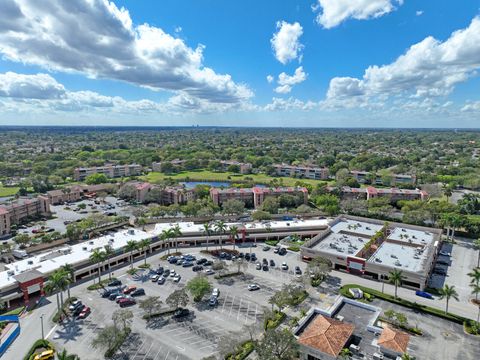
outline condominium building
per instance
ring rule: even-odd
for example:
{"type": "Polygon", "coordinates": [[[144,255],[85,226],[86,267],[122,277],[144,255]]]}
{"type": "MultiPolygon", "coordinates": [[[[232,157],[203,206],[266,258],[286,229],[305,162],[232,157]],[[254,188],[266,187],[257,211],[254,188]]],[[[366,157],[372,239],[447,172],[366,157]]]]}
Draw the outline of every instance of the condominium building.
{"type": "Polygon", "coordinates": [[[51,205],[64,204],[62,203],[79,201],[81,199],[83,191],[80,186],[73,186],[62,189],[47,191],[46,195],[48,198],[51,205]]]}
{"type": "Polygon", "coordinates": [[[31,217],[44,216],[48,216],[50,213],[50,203],[48,197],[44,196],[39,196],[35,198],[21,198],[11,203],[4,205],[0,205],[0,236],[9,234],[11,231],[11,225],[18,224],[31,217]]]}
{"type": "Polygon", "coordinates": [[[222,160],[220,162],[222,170],[223,171],[228,171],[229,167],[232,166],[238,166],[240,174],[246,174],[251,173],[253,167],[251,163],[244,163],[236,161],[230,160],[222,160]]]}
{"type": "Polygon", "coordinates": [[[308,201],[308,189],[301,187],[286,187],[272,188],[255,187],[251,188],[228,188],[224,189],[212,188],[210,191],[211,198],[214,204],[218,206],[222,205],[225,201],[235,199],[244,202],[247,207],[252,207],[257,208],[262,205],[266,198],[271,197],[278,197],[287,194],[301,197],[302,201],[306,204],[308,201]]]}
{"type": "MultiPolygon", "coordinates": [[[[392,185],[405,184],[414,185],[416,182],[416,175],[400,174],[391,174],[391,179],[389,184],[384,184],[384,180],[381,174],[376,174],[373,182],[374,185],[392,185]]],[[[350,174],[360,183],[372,182],[372,174],[368,172],[364,171],[350,171],[350,174]]]]}
{"type": "Polygon", "coordinates": [[[176,160],[157,162],[153,162],[152,165],[152,171],[157,172],[162,172],[164,169],[164,165],[168,163],[169,164],[173,166],[175,168],[181,167],[186,161],[187,160],[174,159],[176,160]]]}
{"type": "Polygon", "coordinates": [[[195,199],[195,193],[193,189],[189,189],[179,186],[177,187],[167,187],[162,190],[162,204],[165,205],[180,204],[184,204],[190,201],[195,199]]]}
{"type": "MultiPolygon", "coordinates": [[[[429,195],[426,191],[415,189],[409,190],[411,189],[387,188],[389,189],[381,188],[377,188],[370,186],[363,188],[353,188],[345,186],[341,188],[340,192],[343,199],[347,199],[368,200],[377,197],[389,197],[391,202],[395,202],[401,200],[427,200],[429,195]]],[[[328,190],[332,191],[336,188],[328,187],[328,190]]]]}
{"type": "Polygon", "coordinates": [[[76,168],[74,171],[74,179],[77,181],[82,181],[90,175],[95,174],[103,174],[110,178],[113,178],[131,176],[140,175],[142,171],[142,166],[137,164],[119,165],[114,165],[110,164],[104,166],[85,168],[76,168]]]}
{"type": "Polygon", "coordinates": [[[329,178],[329,172],[328,168],[315,167],[307,166],[297,166],[282,164],[273,165],[275,169],[278,176],[291,177],[311,179],[318,180],[324,180],[329,178]]]}

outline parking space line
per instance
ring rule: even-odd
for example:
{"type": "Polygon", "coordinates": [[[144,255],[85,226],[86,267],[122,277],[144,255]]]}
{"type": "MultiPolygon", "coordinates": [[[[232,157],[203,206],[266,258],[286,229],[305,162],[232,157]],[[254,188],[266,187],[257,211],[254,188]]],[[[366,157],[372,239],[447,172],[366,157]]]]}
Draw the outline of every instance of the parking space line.
{"type": "Polygon", "coordinates": [[[223,313],[224,312],[225,304],[228,298],[229,294],[227,293],[223,303],[222,310],[221,312],[223,313]]]}
{"type": "MultiPolygon", "coordinates": [[[[170,351],[169,349],[165,357],[165,360],[167,360],[168,357],[170,353],[170,351]]],[[[177,356],[178,356],[178,355],[177,354],[177,356]]]]}
{"type": "Polygon", "coordinates": [[[236,317],[238,321],[240,315],[242,303],[242,298],[240,298],[239,308],[237,313],[237,317],[236,317]]]}
{"type": "Polygon", "coordinates": [[[250,306],[250,301],[248,301],[247,311],[246,311],[244,324],[246,324],[248,319],[250,306]]]}
{"type": "Polygon", "coordinates": [[[137,351],[133,357],[134,360],[136,356],[145,343],[147,339],[144,339],[144,340],[141,345],[137,350],[137,351]]]}
{"type": "Polygon", "coordinates": [[[231,316],[232,308],[233,310],[233,305],[235,301],[235,295],[233,295],[232,302],[231,306],[230,307],[229,316],[231,316]]]}
{"type": "Polygon", "coordinates": [[[145,360],[147,356],[151,350],[153,346],[153,342],[152,342],[149,349],[146,353],[142,360],[145,360]]]}

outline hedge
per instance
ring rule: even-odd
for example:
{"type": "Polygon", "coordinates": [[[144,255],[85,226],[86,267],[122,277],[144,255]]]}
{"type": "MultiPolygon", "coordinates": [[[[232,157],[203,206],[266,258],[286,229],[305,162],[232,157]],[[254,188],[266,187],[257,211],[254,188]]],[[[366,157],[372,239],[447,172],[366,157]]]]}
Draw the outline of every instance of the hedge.
{"type": "Polygon", "coordinates": [[[243,360],[247,358],[254,349],[254,343],[249,340],[241,344],[240,349],[238,349],[235,353],[226,355],[225,359],[228,360],[243,360]]]}
{"type": "Polygon", "coordinates": [[[275,310],[273,314],[275,316],[272,318],[266,318],[264,324],[265,330],[277,328],[282,322],[285,319],[286,315],[286,314],[280,311],[276,310],[275,310]]]}
{"type": "Polygon", "coordinates": [[[271,246],[275,246],[277,245],[279,241],[277,240],[269,240],[265,241],[265,244],[271,246]]]}
{"type": "Polygon", "coordinates": [[[241,272],[228,272],[230,273],[219,274],[214,276],[214,278],[218,280],[219,279],[231,277],[236,276],[242,275],[245,273],[241,272]]]}
{"type": "Polygon", "coordinates": [[[34,343],[27,354],[23,359],[26,360],[33,360],[36,354],[37,349],[43,348],[48,350],[50,349],[55,350],[55,349],[52,343],[51,344],[48,340],[40,339],[34,343]]]}
{"type": "MultiPolygon", "coordinates": [[[[449,313],[446,313],[442,310],[434,308],[413,302],[386,294],[376,290],[365,287],[360,285],[352,284],[343,285],[340,291],[342,295],[348,294],[348,289],[353,288],[358,288],[364,292],[364,293],[368,293],[380,299],[403,306],[428,314],[442,318],[459,324],[463,324],[464,322],[470,320],[461,316],[449,313]]],[[[345,296],[351,298],[351,295],[345,296]]]]}
{"type": "Polygon", "coordinates": [[[96,283],[88,286],[87,289],[87,290],[91,291],[96,290],[103,289],[105,286],[106,285],[112,281],[116,280],[115,276],[110,279],[105,279],[103,281],[102,279],[100,283],[96,283]]]}

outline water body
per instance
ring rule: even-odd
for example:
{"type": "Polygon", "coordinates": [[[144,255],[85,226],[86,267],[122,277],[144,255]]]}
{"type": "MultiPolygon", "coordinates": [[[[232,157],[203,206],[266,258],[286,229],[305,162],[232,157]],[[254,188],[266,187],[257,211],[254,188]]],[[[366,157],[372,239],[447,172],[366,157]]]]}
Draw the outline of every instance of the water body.
{"type": "MultiPolygon", "coordinates": [[[[191,181],[187,182],[180,182],[180,184],[185,186],[185,187],[189,189],[194,188],[198,185],[206,185],[217,188],[228,187],[231,185],[231,182],[227,182],[209,181],[200,181],[198,182],[194,181],[191,181]]],[[[265,185],[261,184],[257,184],[254,186],[261,187],[266,187],[265,185]]]]}

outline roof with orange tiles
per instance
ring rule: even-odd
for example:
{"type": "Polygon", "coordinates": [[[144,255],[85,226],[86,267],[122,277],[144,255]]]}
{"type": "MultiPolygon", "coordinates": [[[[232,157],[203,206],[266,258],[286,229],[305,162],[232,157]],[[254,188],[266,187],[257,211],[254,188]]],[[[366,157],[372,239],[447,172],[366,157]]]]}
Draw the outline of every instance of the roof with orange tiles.
{"type": "Polygon", "coordinates": [[[326,317],[322,315],[317,315],[306,328],[300,336],[298,340],[302,345],[310,347],[330,355],[334,357],[338,356],[340,352],[347,342],[354,330],[354,325],[349,323],[326,317]]]}
{"type": "Polygon", "coordinates": [[[408,344],[409,343],[410,335],[404,332],[397,330],[395,330],[388,326],[386,326],[383,331],[377,342],[378,345],[384,348],[394,351],[398,353],[406,353],[408,344]]]}

